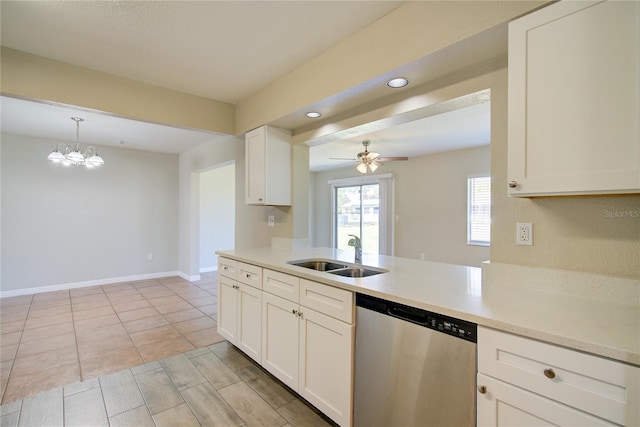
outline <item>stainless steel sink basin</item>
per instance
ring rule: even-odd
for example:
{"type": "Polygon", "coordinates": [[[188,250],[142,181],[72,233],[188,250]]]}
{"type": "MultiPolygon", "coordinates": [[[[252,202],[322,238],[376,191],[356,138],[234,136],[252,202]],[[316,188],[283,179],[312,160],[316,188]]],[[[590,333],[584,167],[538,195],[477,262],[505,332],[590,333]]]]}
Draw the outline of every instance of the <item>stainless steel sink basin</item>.
{"type": "Polygon", "coordinates": [[[374,270],[370,268],[350,267],[346,267],[348,268],[334,270],[329,272],[329,273],[346,277],[351,277],[356,278],[372,276],[386,272],[387,271],[374,270]]]}
{"type": "Polygon", "coordinates": [[[288,264],[311,269],[318,271],[325,272],[346,277],[358,278],[371,276],[388,272],[385,270],[372,267],[364,266],[357,264],[343,263],[338,261],[322,259],[307,259],[305,260],[299,260],[289,261],[288,264]]]}
{"type": "Polygon", "coordinates": [[[306,260],[302,261],[290,261],[289,264],[295,265],[300,267],[312,269],[318,271],[322,271],[324,272],[338,269],[342,269],[347,267],[347,265],[324,260],[306,260]]]}

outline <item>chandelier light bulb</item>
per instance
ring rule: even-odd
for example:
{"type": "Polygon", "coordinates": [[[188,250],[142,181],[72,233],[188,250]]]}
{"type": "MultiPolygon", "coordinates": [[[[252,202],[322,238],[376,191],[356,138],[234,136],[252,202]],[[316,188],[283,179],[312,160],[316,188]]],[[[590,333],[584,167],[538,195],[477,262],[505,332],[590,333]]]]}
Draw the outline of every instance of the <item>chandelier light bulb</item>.
{"type": "Polygon", "coordinates": [[[76,122],[76,143],[73,147],[65,143],[59,143],[55,148],[48,156],[48,160],[49,160],[55,163],[60,163],[66,166],[73,165],[91,168],[102,165],[105,163],[101,156],[99,156],[95,147],[89,146],[84,150],[80,147],[79,140],[79,130],[80,122],[84,121],[84,119],[77,117],[71,117],[72,120],[76,122]]]}

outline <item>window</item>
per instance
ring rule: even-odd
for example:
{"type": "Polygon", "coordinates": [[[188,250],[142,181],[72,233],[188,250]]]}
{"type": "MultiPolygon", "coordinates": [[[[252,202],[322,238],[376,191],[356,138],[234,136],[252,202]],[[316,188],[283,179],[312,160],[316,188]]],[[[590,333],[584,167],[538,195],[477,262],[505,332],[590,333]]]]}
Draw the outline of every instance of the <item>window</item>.
{"type": "Polygon", "coordinates": [[[491,204],[491,178],[486,176],[484,177],[476,177],[468,178],[468,185],[467,224],[467,243],[470,245],[477,245],[490,246],[490,240],[491,204]]]}
{"type": "Polygon", "coordinates": [[[379,201],[379,184],[372,184],[341,187],[335,187],[336,212],[335,241],[337,249],[348,249],[349,235],[355,235],[361,238],[363,252],[377,254],[379,250],[379,217],[378,213],[379,201]]]}
{"type": "Polygon", "coordinates": [[[328,183],[332,186],[332,244],[334,248],[352,250],[348,246],[349,234],[356,235],[361,238],[364,253],[387,255],[393,255],[393,199],[392,195],[393,177],[390,173],[362,177],[330,180],[328,183]]]}

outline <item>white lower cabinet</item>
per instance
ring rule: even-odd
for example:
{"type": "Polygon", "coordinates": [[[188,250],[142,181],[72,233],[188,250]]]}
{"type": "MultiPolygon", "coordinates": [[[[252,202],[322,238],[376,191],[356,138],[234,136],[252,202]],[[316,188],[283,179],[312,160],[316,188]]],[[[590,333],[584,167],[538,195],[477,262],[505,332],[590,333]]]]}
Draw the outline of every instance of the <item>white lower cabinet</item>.
{"type": "Polygon", "coordinates": [[[477,426],[506,426],[523,425],[538,426],[547,425],[562,426],[611,425],[636,426],[640,424],[640,368],[614,361],[491,329],[478,327],[477,426]]]}
{"type": "MultiPolygon", "coordinates": [[[[262,311],[262,366],[337,423],[343,426],[352,425],[352,377],[354,325],[320,312],[320,307],[315,310],[295,302],[264,291],[262,311]]],[[[294,286],[295,289],[314,289],[314,293],[322,302],[322,295],[338,307],[343,307],[351,313],[340,317],[353,318],[353,293],[300,279],[302,286],[294,286]]],[[[271,276],[269,270],[264,270],[265,290],[276,283],[275,289],[282,289],[277,284],[290,283],[295,284],[297,278],[291,276],[285,277],[280,273],[271,276]],[[266,287],[267,280],[273,283],[266,287]]],[[[296,300],[301,298],[294,292],[292,298],[296,300]]],[[[327,310],[332,314],[337,310],[327,310]]]]}
{"type": "Polygon", "coordinates": [[[492,378],[482,374],[478,374],[477,381],[479,387],[485,387],[487,391],[478,394],[477,405],[477,423],[478,427],[491,426],[575,426],[611,426],[615,425],[575,409],[509,384],[492,378]]]}
{"type": "Polygon", "coordinates": [[[352,389],[352,373],[354,325],[345,323],[307,308],[302,307],[300,329],[299,352],[299,366],[298,393],[335,421],[344,426],[351,424],[352,389]]]}
{"type": "MultiPolygon", "coordinates": [[[[262,291],[249,284],[233,279],[237,272],[236,265],[227,260],[221,259],[220,264],[224,269],[219,269],[220,273],[218,281],[218,302],[217,325],[218,332],[233,344],[259,363],[261,362],[261,347],[262,339],[261,332],[262,314],[262,291]]],[[[253,282],[256,274],[261,276],[261,267],[258,272],[254,269],[254,272],[250,277],[243,276],[245,281],[253,282]]],[[[243,264],[238,262],[237,267],[243,264]]]]}
{"type": "Polygon", "coordinates": [[[262,334],[263,338],[262,357],[262,366],[289,387],[297,391],[298,387],[298,347],[300,323],[297,313],[300,305],[265,292],[263,296],[262,316],[262,334]]]}

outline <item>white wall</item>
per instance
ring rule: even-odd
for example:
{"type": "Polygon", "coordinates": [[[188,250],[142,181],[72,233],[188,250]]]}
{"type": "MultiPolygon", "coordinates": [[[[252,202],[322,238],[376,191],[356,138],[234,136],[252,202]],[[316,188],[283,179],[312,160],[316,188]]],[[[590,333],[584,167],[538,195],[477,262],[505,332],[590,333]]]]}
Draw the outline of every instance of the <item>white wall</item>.
{"type": "Polygon", "coordinates": [[[77,167],[67,167],[49,162],[46,158],[55,145],[55,141],[20,136],[3,133],[1,149],[2,235],[2,291],[7,291],[173,271],[177,270],[178,246],[178,156],[110,147],[100,147],[100,152],[106,163],[102,168],[90,170],[77,167]],[[153,261],[147,261],[147,253],[153,253],[153,261]]]}
{"type": "MultiPolygon", "coordinates": [[[[479,266],[482,261],[489,260],[489,247],[466,245],[467,177],[490,174],[490,146],[474,148],[440,153],[413,158],[405,162],[388,162],[379,169],[379,173],[393,173],[395,182],[395,214],[399,216],[399,221],[395,221],[395,256],[418,259],[423,252],[427,260],[464,265],[479,266]]],[[[359,176],[354,166],[337,170],[314,173],[314,197],[313,201],[314,233],[313,246],[331,246],[331,229],[330,186],[326,182],[331,179],[359,176]]]]}
{"type": "Polygon", "coordinates": [[[235,213],[235,164],[230,164],[200,173],[200,271],[211,271],[217,267],[217,261],[216,250],[234,249],[235,213]]]}

